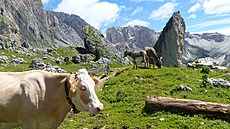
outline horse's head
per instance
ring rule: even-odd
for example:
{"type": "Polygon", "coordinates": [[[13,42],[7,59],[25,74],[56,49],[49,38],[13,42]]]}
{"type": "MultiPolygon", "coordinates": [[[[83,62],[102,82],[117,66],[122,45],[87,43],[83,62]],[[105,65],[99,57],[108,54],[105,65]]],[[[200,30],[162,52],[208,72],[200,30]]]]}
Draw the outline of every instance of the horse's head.
{"type": "Polygon", "coordinates": [[[158,68],[161,68],[162,66],[162,56],[158,56],[158,61],[156,61],[156,64],[158,68]]]}
{"type": "Polygon", "coordinates": [[[128,50],[126,49],[123,54],[123,57],[126,57],[128,52],[128,50]]]}

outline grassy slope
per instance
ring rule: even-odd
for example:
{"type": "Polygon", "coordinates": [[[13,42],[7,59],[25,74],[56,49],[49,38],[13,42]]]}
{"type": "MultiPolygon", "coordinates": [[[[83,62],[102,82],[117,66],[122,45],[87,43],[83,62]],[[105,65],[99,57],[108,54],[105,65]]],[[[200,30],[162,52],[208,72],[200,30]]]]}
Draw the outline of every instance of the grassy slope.
{"type": "MultiPolygon", "coordinates": [[[[105,85],[103,91],[97,93],[99,98],[104,104],[105,108],[103,112],[91,118],[88,113],[81,113],[72,118],[66,118],[60,129],[85,128],[165,128],[214,128],[226,129],[230,127],[230,123],[220,120],[211,120],[202,115],[196,115],[190,116],[186,115],[172,114],[168,112],[159,112],[147,113],[144,108],[146,96],[150,95],[155,96],[166,96],[176,98],[183,98],[192,99],[229,104],[230,102],[230,90],[222,87],[216,87],[209,85],[205,87],[201,87],[202,79],[203,74],[198,70],[193,70],[189,68],[172,68],[152,69],[134,69],[130,66],[124,66],[128,68],[116,76],[108,80],[105,85]],[[183,84],[192,88],[194,92],[180,91],[174,90],[181,84],[183,84]],[[208,90],[207,93],[203,91],[208,90]]],[[[220,71],[212,72],[207,76],[216,78],[220,77],[229,81],[230,81],[229,69],[226,71],[220,71]]]]}
{"type": "MultiPolygon", "coordinates": [[[[220,128],[222,129],[230,127],[230,123],[220,120],[210,120],[201,115],[187,116],[180,115],[163,112],[147,113],[144,109],[146,96],[150,95],[159,96],[165,96],[177,98],[184,98],[230,104],[230,90],[224,88],[211,86],[203,87],[200,86],[202,82],[202,77],[204,74],[200,73],[200,70],[193,70],[189,68],[176,68],[148,69],[132,69],[132,66],[123,66],[119,64],[113,64],[112,70],[116,70],[117,68],[122,67],[126,70],[122,71],[119,71],[117,75],[106,82],[103,91],[97,93],[99,98],[104,104],[105,108],[104,111],[96,116],[90,117],[88,113],[81,112],[72,118],[67,117],[59,129],[89,128],[162,128],[220,128]],[[194,92],[178,91],[174,90],[181,84],[187,85],[192,88],[194,92]],[[204,90],[208,90],[208,92],[204,92],[204,90]],[[163,117],[165,120],[161,121],[163,117]]],[[[11,58],[9,60],[13,59],[13,55],[24,58],[27,63],[16,66],[10,63],[6,64],[1,63],[0,65],[2,68],[0,71],[21,71],[30,70],[28,67],[30,62],[35,58],[42,58],[43,52],[38,52],[36,57],[29,57],[11,52],[7,50],[2,51],[2,55],[6,55],[11,58]]],[[[64,64],[58,66],[69,71],[75,71],[80,68],[89,68],[93,66],[89,64],[64,64]]],[[[229,81],[230,81],[230,68],[226,71],[221,71],[211,72],[208,76],[216,78],[220,77],[229,81]]],[[[68,50],[60,49],[58,51],[58,55],[54,54],[52,55],[56,58],[62,55],[64,57],[68,55],[73,55],[75,54],[70,47],[68,50]]],[[[48,60],[44,60],[45,63],[50,62],[49,58],[48,60]]],[[[58,65],[54,62],[51,62],[52,65],[58,65]]]]}

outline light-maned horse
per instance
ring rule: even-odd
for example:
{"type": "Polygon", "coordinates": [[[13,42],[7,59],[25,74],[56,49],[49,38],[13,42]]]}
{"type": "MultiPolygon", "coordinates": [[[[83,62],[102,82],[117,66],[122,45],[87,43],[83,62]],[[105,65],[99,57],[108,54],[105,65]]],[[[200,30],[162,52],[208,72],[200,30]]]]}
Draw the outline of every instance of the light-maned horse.
{"type": "Polygon", "coordinates": [[[144,49],[146,52],[148,57],[147,60],[147,65],[149,68],[150,64],[150,59],[154,58],[155,61],[153,62],[156,62],[157,67],[160,68],[162,67],[162,57],[157,55],[156,50],[152,47],[144,47],[144,49]]]}
{"type": "Polygon", "coordinates": [[[144,50],[135,51],[127,50],[127,48],[124,52],[124,57],[129,56],[133,58],[133,60],[134,68],[138,69],[137,68],[136,58],[141,57],[142,57],[142,58],[144,62],[146,68],[147,66],[147,60],[148,56],[147,58],[147,52],[144,50]]]}

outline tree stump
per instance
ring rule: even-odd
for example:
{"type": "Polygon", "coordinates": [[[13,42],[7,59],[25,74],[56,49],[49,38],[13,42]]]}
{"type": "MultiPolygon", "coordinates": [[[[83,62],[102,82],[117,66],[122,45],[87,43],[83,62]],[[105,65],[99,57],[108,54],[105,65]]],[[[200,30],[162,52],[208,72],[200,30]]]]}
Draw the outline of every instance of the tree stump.
{"type": "Polygon", "coordinates": [[[183,99],[179,99],[166,97],[148,96],[146,100],[146,108],[147,112],[152,111],[168,111],[173,113],[192,114],[202,114],[210,118],[216,118],[225,120],[230,121],[230,104],[223,104],[208,102],[201,101],[195,100],[183,99]]]}

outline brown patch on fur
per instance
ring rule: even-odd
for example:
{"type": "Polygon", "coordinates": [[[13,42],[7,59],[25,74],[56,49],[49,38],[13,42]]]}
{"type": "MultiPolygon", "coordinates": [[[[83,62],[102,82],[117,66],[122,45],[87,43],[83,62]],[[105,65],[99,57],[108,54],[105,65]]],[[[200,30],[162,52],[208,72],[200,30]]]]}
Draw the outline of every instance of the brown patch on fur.
{"type": "Polygon", "coordinates": [[[90,101],[89,96],[88,96],[86,91],[81,90],[80,93],[81,91],[80,95],[80,99],[84,102],[83,103],[87,105],[90,101]]]}

